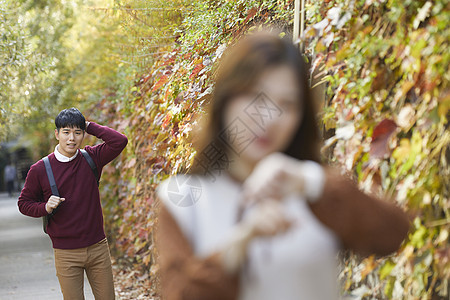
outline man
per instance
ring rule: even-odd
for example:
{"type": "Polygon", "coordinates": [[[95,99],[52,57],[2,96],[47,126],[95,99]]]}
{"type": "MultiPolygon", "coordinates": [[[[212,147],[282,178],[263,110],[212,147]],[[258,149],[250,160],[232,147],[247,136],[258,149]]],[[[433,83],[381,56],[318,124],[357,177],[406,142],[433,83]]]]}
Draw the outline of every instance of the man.
{"type": "Polygon", "coordinates": [[[126,136],[108,127],[99,125],[93,122],[87,122],[79,110],[75,108],[62,110],[55,119],[55,137],[59,142],[53,153],[48,156],[60,196],[52,195],[50,184],[43,161],[41,160],[31,166],[18,202],[20,212],[31,217],[40,217],[50,214],[51,218],[48,223],[47,232],[51,239],[54,250],[56,271],[64,299],[84,299],[83,288],[85,270],[95,298],[108,300],[115,298],[113,279],[109,250],[103,226],[103,218],[97,182],[93,171],[79,149],[85,136],[85,132],[105,141],[97,146],[86,146],[85,149],[95,163],[100,176],[103,167],[121,153],[128,141],[126,136]]]}
{"type": "Polygon", "coordinates": [[[16,177],[16,169],[12,163],[10,163],[5,167],[4,172],[4,179],[6,183],[8,193],[9,197],[13,197],[14,185],[14,184],[16,177]]]}

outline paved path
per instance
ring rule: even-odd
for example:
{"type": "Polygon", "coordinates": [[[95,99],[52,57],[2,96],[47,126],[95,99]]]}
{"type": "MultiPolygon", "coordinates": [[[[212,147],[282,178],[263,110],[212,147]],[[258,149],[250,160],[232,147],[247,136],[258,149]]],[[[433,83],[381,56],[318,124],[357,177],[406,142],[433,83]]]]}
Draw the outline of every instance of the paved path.
{"type": "MultiPolygon", "coordinates": [[[[18,211],[17,204],[17,199],[8,198],[7,194],[0,194],[0,300],[14,300],[18,299],[29,300],[54,300],[63,298],[59,288],[59,284],[55,273],[53,255],[53,251],[49,237],[42,230],[42,222],[40,218],[38,219],[24,216],[18,211]]],[[[94,299],[86,278],[85,283],[85,293],[86,299],[94,299]]]]}

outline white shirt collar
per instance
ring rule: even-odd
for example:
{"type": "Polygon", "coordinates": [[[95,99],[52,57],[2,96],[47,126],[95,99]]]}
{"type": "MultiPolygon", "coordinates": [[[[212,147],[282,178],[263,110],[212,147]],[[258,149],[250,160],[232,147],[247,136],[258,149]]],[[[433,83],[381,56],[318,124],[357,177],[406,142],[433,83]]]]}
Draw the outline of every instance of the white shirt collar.
{"type": "Polygon", "coordinates": [[[78,154],[78,149],[74,156],[70,157],[68,157],[60,153],[58,149],[59,145],[56,145],[54,153],[57,160],[61,162],[69,162],[76,158],[76,157],[78,154]]]}

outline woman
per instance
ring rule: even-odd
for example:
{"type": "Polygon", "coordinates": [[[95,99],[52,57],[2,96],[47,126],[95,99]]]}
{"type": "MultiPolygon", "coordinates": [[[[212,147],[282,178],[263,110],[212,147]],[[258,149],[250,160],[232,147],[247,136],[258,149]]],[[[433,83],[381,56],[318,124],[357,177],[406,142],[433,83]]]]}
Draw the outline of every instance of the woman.
{"type": "Polygon", "coordinates": [[[385,255],[395,251],[407,234],[409,223],[405,214],[397,207],[364,194],[337,173],[319,164],[319,140],[312,100],[307,82],[307,71],[301,55],[293,45],[270,33],[259,33],[243,39],[225,55],[218,70],[207,121],[197,146],[198,158],[192,172],[186,175],[178,175],[163,182],[158,189],[158,196],[162,202],[157,239],[162,273],[162,294],[165,299],[336,299],[338,295],[336,284],[336,254],[341,249],[351,249],[358,253],[385,255]]]}

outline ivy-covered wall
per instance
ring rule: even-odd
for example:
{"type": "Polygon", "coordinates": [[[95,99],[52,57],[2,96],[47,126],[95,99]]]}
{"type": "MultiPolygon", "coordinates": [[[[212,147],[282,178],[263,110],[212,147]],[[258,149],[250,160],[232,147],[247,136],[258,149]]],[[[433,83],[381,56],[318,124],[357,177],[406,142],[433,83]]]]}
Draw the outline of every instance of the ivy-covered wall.
{"type": "MultiPolygon", "coordinates": [[[[324,126],[324,158],[358,180],[362,189],[388,196],[411,214],[413,224],[411,233],[398,254],[382,259],[371,257],[363,259],[345,255],[341,276],[344,292],[363,298],[412,299],[438,297],[448,297],[449,263],[450,251],[448,239],[450,227],[448,182],[450,173],[448,165],[450,135],[447,124],[450,96],[448,87],[449,41],[449,2],[444,0],[428,1],[382,1],[331,0],[327,1],[307,1],[305,34],[301,39],[317,80],[326,86],[325,104],[319,117],[324,126]]],[[[257,29],[262,24],[276,24],[289,33],[293,23],[293,1],[246,1],[242,0],[218,1],[193,2],[194,9],[185,16],[175,33],[178,37],[174,45],[165,46],[157,50],[166,53],[148,66],[148,70],[140,75],[126,97],[107,96],[95,107],[104,122],[127,132],[130,142],[122,158],[104,170],[102,192],[108,200],[105,208],[107,229],[114,244],[116,257],[121,257],[146,273],[149,284],[156,283],[158,271],[153,244],[153,230],[157,220],[155,212],[158,205],[153,190],[164,177],[187,169],[195,156],[190,146],[191,131],[203,112],[202,107],[211,92],[212,77],[217,60],[228,45],[242,33],[257,29]]]]}

